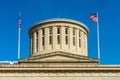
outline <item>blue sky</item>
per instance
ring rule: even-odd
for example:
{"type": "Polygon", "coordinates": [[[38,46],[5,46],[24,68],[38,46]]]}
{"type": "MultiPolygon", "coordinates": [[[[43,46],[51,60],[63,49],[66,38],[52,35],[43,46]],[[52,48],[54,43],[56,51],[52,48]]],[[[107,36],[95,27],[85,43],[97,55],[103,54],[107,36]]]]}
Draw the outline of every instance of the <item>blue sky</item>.
{"type": "Polygon", "coordinates": [[[96,23],[90,20],[89,15],[91,13],[96,13],[98,10],[99,15],[99,19],[100,37],[101,59],[101,64],[120,64],[120,46],[119,48],[120,42],[120,25],[119,27],[120,21],[120,1],[118,0],[0,0],[0,47],[0,61],[7,60],[12,60],[10,61],[17,60],[17,51],[18,31],[18,15],[20,11],[21,13],[22,24],[21,27],[21,58],[24,58],[29,56],[29,42],[28,29],[29,29],[31,25],[41,20],[47,19],[50,18],[59,18],[57,17],[64,18],[68,18],[80,21],[87,25],[89,29],[88,40],[88,53],[90,57],[98,58],[97,57],[97,40],[96,27],[96,23]]]}

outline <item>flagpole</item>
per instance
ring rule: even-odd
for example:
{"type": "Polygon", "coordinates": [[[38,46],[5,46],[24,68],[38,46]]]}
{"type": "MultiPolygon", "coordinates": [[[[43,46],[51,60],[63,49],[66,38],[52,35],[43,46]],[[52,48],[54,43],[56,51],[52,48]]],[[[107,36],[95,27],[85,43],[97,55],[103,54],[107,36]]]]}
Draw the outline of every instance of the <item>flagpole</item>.
{"type": "Polygon", "coordinates": [[[18,61],[20,58],[20,33],[21,21],[20,16],[21,18],[21,13],[19,13],[18,26],[18,61]]]}
{"type": "Polygon", "coordinates": [[[99,28],[99,23],[98,12],[97,13],[97,34],[98,46],[98,59],[100,59],[100,41],[99,28]]]}
{"type": "Polygon", "coordinates": [[[18,29],[18,61],[20,58],[20,29],[18,29]]]}

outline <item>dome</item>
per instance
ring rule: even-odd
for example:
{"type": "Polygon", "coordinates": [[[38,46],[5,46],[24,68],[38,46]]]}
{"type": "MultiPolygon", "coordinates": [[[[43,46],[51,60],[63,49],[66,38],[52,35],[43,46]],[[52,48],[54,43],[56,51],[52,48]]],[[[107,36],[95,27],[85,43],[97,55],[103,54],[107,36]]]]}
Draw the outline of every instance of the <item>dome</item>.
{"type": "Polygon", "coordinates": [[[80,55],[87,56],[87,41],[88,29],[86,25],[81,22],[75,20],[63,18],[51,18],[53,19],[49,19],[38,22],[30,27],[29,31],[30,41],[30,50],[31,56],[41,55],[42,54],[53,53],[57,51],[63,52],[66,53],[70,53],[80,55]]]}

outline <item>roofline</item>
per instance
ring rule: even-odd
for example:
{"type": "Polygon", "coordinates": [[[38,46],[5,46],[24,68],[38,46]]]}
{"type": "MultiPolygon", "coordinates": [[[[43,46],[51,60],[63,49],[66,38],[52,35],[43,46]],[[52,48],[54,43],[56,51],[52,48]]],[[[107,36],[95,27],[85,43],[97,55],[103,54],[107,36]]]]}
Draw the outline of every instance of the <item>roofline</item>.
{"type": "Polygon", "coordinates": [[[43,20],[36,23],[32,25],[29,29],[29,34],[31,30],[32,29],[36,26],[41,24],[55,22],[64,22],[71,23],[79,25],[81,25],[87,32],[87,34],[89,30],[87,26],[83,23],[79,21],[71,19],[65,18],[52,18],[44,20],[43,20]]]}

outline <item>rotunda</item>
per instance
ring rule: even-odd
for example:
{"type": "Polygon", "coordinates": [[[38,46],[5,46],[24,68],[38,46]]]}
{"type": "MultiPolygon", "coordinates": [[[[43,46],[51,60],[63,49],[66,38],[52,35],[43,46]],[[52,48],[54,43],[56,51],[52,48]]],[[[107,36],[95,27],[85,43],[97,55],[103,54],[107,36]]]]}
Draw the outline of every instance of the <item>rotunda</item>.
{"type": "Polygon", "coordinates": [[[88,29],[86,25],[78,21],[64,18],[51,18],[53,19],[49,19],[41,21],[31,26],[29,30],[30,42],[30,52],[31,56],[33,56],[49,53],[59,51],[67,53],[77,54],[80,55],[87,56],[88,52],[87,51],[87,41],[88,29]]]}

